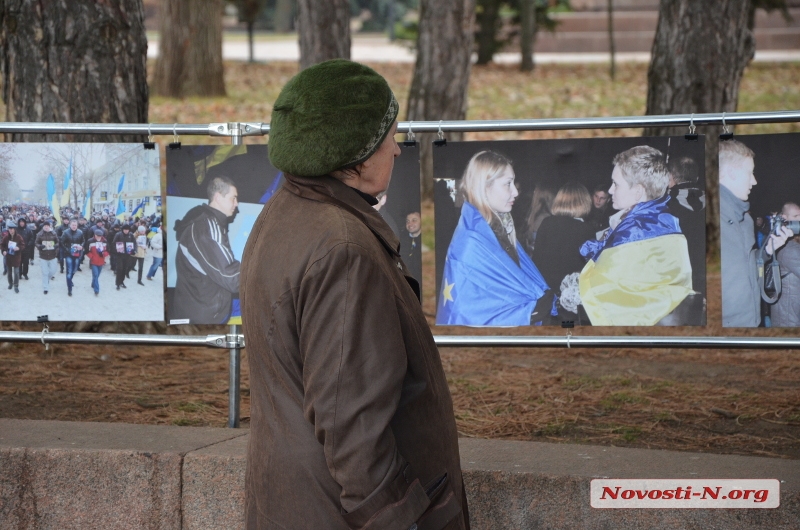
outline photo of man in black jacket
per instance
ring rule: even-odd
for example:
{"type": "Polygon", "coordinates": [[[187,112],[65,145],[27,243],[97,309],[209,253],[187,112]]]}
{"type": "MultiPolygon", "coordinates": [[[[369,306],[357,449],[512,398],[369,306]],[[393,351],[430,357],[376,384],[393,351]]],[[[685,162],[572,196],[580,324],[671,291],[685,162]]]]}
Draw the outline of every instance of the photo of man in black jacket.
{"type": "Polygon", "coordinates": [[[240,262],[234,255],[228,238],[228,227],[237,211],[238,203],[238,191],[232,180],[224,176],[216,176],[210,180],[207,187],[208,203],[194,207],[181,219],[175,222],[175,236],[177,240],[176,259],[177,282],[173,302],[169,313],[170,323],[215,324],[226,323],[231,316],[233,299],[239,290],[240,262]]]}

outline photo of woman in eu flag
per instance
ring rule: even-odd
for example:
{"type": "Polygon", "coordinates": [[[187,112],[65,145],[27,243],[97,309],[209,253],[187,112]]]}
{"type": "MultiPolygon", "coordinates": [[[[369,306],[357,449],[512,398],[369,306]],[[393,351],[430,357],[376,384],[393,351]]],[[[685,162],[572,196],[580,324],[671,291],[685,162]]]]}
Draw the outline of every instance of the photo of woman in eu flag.
{"type": "Polygon", "coordinates": [[[518,241],[511,212],[515,199],[519,194],[511,161],[500,153],[484,150],[472,156],[458,185],[457,204],[461,204],[461,216],[447,251],[436,317],[436,325],[503,326],[521,326],[534,325],[549,319],[553,305],[553,295],[539,271],[518,241]]]}

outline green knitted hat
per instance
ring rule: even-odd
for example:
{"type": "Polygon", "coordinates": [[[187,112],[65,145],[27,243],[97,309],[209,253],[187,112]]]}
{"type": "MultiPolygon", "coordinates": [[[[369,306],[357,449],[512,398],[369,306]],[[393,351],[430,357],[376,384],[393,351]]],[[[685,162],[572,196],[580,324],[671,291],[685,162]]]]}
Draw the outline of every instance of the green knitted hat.
{"type": "Polygon", "coordinates": [[[286,84],[274,104],[269,133],[269,157],[273,166],[291,175],[309,177],[326,175],[335,170],[352,167],[366,160],[378,149],[390,130],[399,110],[399,105],[385,79],[369,67],[343,59],[334,59],[313,66],[299,73],[286,84]]]}

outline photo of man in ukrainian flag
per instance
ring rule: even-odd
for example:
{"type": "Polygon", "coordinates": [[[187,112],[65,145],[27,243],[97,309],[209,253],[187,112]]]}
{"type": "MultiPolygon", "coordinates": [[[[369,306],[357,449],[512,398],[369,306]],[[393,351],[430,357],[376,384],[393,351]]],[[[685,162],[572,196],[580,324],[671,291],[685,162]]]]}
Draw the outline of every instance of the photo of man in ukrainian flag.
{"type": "Polygon", "coordinates": [[[438,293],[436,325],[499,326],[560,325],[565,322],[582,325],[704,325],[705,319],[704,279],[705,229],[704,219],[703,138],[697,141],[675,138],[630,138],[489,142],[454,142],[445,150],[434,150],[435,189],[451,191],[436,193],[438,293]],[[602,228],[589,221],[594,217],[591,190],[606,189],[612,205],[602,228]]]}

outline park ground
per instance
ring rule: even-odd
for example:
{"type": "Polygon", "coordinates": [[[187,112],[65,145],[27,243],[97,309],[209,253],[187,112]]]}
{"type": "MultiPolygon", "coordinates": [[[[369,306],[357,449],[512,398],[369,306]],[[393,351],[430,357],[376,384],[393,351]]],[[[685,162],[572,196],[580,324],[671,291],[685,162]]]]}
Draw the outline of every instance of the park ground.
{"type": "MultiPolygon", "coordinates": [[[[785,350],[584,349],[545,348],[527,349],[442,348],[441,353],[453,397],[459,432],[464,436],[579,443],[794,458],[800,458],[800,352],[785,350]]],[[[0,417],[184,425],[224,426],[227,420],[228,364],[227,349],[55,345],[46,351],[41,344],[0,343],[0,417]]],[[[508,65],[474,68],[470,82],[469,119],[534,118],[640,115],[645,111],[647,64],[629,63],[619,65],[617,80],[609,81],[605,65],[543,65],[527,75],[508,65]]],[[[269,121],[271,105],[283,84],[297,71],[296,63],[263,64],[227,63],[226,68],[227,98],[174,100],[152,97],[149,118],[158,123],[196,123],[234,121],[269,121]]],[[[800,63],[758,63],[747,69],[740,92],[739,111],[800,109],[800,63]]],[[[725,330],[720,326],[719,264],[710,262],[707,328],[662,328],[657,335],[794,336],[797,330],[725,330]]],[[[467,134],[467,140],[639,135],[639,130],[581,131],[467,134]]],[[[383,63],[374,65],[387,78],[404,105],[412,73],[412,65],[383,63]]],[[[424,310],[432,323],[434,308],[433,251],[424,254],[424,310]]],[[[574,335],[647,335],[652,330],[631,328],[586,328],[573,330],[574,335]]],[[[739,126],[737,134],[800,131],[800,124],[739,126]]],[[[243,350],[242,423],[247,427],[249,412],[247,350],[243,350]]],[[[433,249],[433,208],[428,200],[423,205],[424,241],[433,249]]],[[[488,334],[496,331],[434,327],[434,334],[488,334]]],[[[183,143],[218,143],[223,140],[184,136],[183,143]]],[[[32,324],[5,323],[3,329],[34,329],[32,324]]],[[[564,335],[561,329],[536,329],[537,334],[564,335]]],[[[224,328],[208,328],[200,333],[226,332],[224,328]]],[[[520,330],[502,329],[497,333],[514,334],[520,330]]],[[[264,143],[264,138],[250,138],[248,142],[264,143]]]]}

